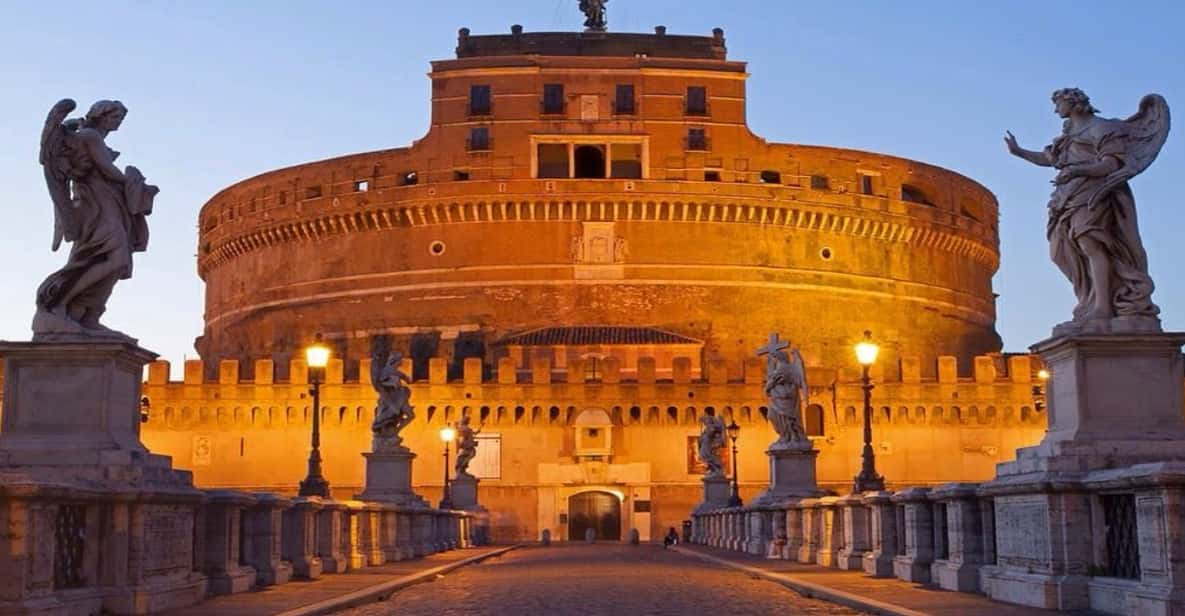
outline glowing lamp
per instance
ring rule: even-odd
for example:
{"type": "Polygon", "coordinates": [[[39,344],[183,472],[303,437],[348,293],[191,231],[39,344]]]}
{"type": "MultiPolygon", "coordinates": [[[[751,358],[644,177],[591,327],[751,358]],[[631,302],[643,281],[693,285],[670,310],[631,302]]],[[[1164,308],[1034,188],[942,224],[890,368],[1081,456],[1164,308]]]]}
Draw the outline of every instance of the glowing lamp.
{"type": "Polygon", "coordinates": [[[1042,381],[1047,381],[1050,377],[1050,372],[1043,368],[1038,371],[1037,376],[1042,381]]]}
{"type": "Polygon", "coordinates": [[[313,368],[325,368],[328,363],[330,355],[330,351],[329,347],[321,343],[321,337],[318,333],[315,343],[306,348],[305,353],[308,367],[313,368]]]}
{"type": "Polygon", "coordinates": [[[726,428],[727,433],[730,439],[735,442],[739,436],[740,426],[736,424],[735,420],[730,420],[730,424],[726,428]]]}
{"type": "Polygon", "coordinates": [[[870,330],[865,330],[864,335],[864,339],[856,345],[855,350],[858,361],[861,365],[869,366],[876,362],[879,350],[879,346],[872,342],[870,330]]]}
{"type": "Polygon", "coordinates": [[[453,442],[456,436],[456,431],[450,426],[446,426],[440,430],[440,437],[443,442],[448,443],[453,442]]]}

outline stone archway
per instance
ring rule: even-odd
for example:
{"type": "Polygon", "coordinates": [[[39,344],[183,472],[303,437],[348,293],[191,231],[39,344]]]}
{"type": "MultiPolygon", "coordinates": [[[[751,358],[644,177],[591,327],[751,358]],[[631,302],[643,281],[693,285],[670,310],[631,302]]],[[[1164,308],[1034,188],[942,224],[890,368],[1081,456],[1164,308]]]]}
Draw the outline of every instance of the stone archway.
{"type": "Polygon", "coordinates": [[[607,541],[621,541],[621,501],[615,494],[603,491],[585,491],[573,495],[568,499],[569,541],[584,541],[588,529],[594,529],[596,540],[607,541]]]}
{"type": "Polygon", "coordinates": [[[605,154],[601,146],[591,145],[582,145],[575,148],[574,157],[574,166],[575,178],[606,178],[606,165],[605,154]]]}

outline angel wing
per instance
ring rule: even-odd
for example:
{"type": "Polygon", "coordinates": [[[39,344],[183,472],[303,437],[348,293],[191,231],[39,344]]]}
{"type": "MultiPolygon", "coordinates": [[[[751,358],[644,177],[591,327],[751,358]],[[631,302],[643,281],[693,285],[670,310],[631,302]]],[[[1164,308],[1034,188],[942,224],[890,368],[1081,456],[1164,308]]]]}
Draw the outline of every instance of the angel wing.
{"type": "Polygon", "coordinates": [[[799,385],[800,389],[799,395],[805,404],[809,395],[805,367],[805,363],[798,349],[793,347],[792,354],[794,360],[791,364],[792,377],[794,382],[799,385]]]}
{"type": "Polygon", "coordinates": [[[69,173],[70,163],[66,152],[67,128],[63,123],[68,114],[76,108],[75,101],[67,98],[56,103],[48,113],[42,132],[39,159],[42,166],[55,213],[54,232],[52,250],[57,251],[63,239],[74,242],[78,235],[78,223],[74,215],[74,205],[71,196],[69,173]]]}
{"type": "Polygon", "coordinates": [[[1139,111],[1124,121],[1127,132],[1126,139],[1126,150],[1123,166],[1108,176],[1091,195],[1088,204],[1094,206],[1096,201],[1122,183],[1129,180],[1145,170],[1155,160],[1167,138],[1170,128],[1170,111],[1166,100],[1160,94],[1148,94],[1141,99],[1139,111]]]}

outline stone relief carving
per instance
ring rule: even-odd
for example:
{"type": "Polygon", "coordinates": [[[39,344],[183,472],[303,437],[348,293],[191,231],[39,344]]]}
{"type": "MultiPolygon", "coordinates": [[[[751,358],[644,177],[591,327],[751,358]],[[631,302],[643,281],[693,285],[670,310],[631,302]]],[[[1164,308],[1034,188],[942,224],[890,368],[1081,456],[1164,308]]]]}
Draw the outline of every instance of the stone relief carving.
{"type": "Polygon", "coordinates": [[[475,456],[478,443],[476,436],[480,433],[480,427],[475,431],[470,425],[470,416],[464,415],[456,427],[456,444],[457,456],[455,462],[455,474],[456,478],[465,477],[471,477],[467,470],[470,463],[475,456]]]}
{"type": "Polygon", "coordinates": [[[147,217],[152,211],[154,198],[160,189],[147,183],[142,173],[133,165],[121,170],[114,164],[120,153],[108,147],[105,140],[110,133],[119,129],[128,110],[120,101],[102,100],[94,103],[83,118],[65,119],[76,107],[75,100],[63,99],[53,106],[47,116],[41,136],[40,161],[54,208],[55,220],[52,248],[55,252],[64,240],[73,243],[67,261],[61,269],[49,275],[37,290],[35,315],[32,324],[34,340],[73,337],[132,340],[125,335],[103,326],[100,321],[116,282],[132,276],[133,253],[145,251],[148,243],[147,217]]]}
{"type": "Polygon", "coordinates": [[[790,347],[790,342],[781,340],[775,332],[767,344],[756,351],[761,355],[766,355],[767,363],[764,391],[770,402],[769,418],[778,436],[771,449],[809,449],[813,447],[803,428],[803,410],[809,390],[806,378],[805,364],[798,349],[794,347],[788,355],[785,350],[790,347]]]}
{"type": "Polygon", "coordinates": [[[1147,257],[1139,235],[1134,198],[1127,182],[1150,166],[1166,140],[1170,126],[1169,108],[1164,98],[1154,93],[1142,98],[1138,112],[1125,120],[1100,118],[1085,92],[1074,87],[1056,90],[1052,96],[1056,114],[1065,119],[1062,133],[1040,152],[1021,148],[1010,131],[1004,139],[1011,154],[1039,166],[1052,167],[1058,171],[1053,183],[1055,187],[1048,204],[1047,234],[1052,260],[1070,281],[1077,299],[1072,320],[1054,327],[1054,335],[1085,331],[1160,331],[1159,309],[1151,300],[1154,285],[1148,273],[1147,257]]]}
{"type": "Polygon", "coordinates": [[[698,459],[708,467],[706,477],[714,478],[723,477],[723,463],[717,451],[725,445],[725,429],[722,419],[713,415],[704,415],[701,419],[701,431],[698,441],[698,459]]]}
{"type": "Polygon", "coordinates": [[[415,419],[414,408],[409,404],[411,389],[405,384],[411,382],[410,377],[398,369],[404,355],[398,351],[392,351],[387,356],[386,361],[377,353],[372,357],[371,372],[371,382],[379,397],[375,417],[372,423],[373,441],[373,451],[379,451],[403,448],[400,432],[415,419]]]}

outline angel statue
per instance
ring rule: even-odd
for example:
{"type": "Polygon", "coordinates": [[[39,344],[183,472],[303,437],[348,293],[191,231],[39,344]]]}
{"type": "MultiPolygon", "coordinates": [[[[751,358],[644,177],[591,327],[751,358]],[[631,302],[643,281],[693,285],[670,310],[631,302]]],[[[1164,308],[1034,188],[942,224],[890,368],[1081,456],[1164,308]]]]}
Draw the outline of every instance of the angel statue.
{"type": "Polygon", "coordinates": [[[1151,300],[1154,285],[1149,275],[1146,254],[1139,235],[1133,195],[1127,182],[1150,166],[1166,140],[1171,123],[1166,99],[1154,93],[1142,98],[1138,112],[1126,120],[1099,118],[1087,95],[1077,87],[1056,90],[1051,97],[1057,114],[1065,119],[1062,133],[1040,152],[1022,149],[1009,131],[1004,139],[1011,154],[1034,164],[1058,169],[1048,207],[1047,235],[1052,259],[1072,284],[1077,300],[1071,321],[1055,327],[1054,334],[1082,331],[1160,331],[1159,309],[1151,300]]]}
{"type": "Polygon", "coordinates": [[[386,361],[382,362],[377,354],[373,358],[371,366],[371,382],[379,397],[372,428],[375,451],[386,448],[399,448],[403,439],[398,434],[416,417],[413,408],[409,403],[411,389],[404,383],[410,383],[411,379],[398,368],[404,356],[398,351],[393,351],[388,354],[386,361]]]}
{"type": "Polygon", "coordinates": [[[585,26],[588,31],[601,32],[605,31],[607,22],[606,15],[606,5],[609,0],[580,0],[579,7],[586,17],[585,26]]]}
{"type": "Polygon", "coordinates": [[[725,444],[724,438],[725,428],[722,419],[711,414],[706,414],[701,419],[702,428],[698,440],[698,459],[708,467],[707,477],[723,477],[723,463],[718,452],[725,444]]]}
{"type": "Polygon", "coordinates": [[[456,427],[456,447],[457,455],[455,463],[455,477],[471,477],[467,470],[470,463],[475,456],[478,443],[476,437],[481,431],[480,427],[475,431],[470,425],[470,415],[464,415],[456,427]]]}
{"type": "Polygon", "coordinates": [[[769,418],[779,437],[770,449],[809,449],[813,447],[802,426],[802,408],[805,404],[808,390],[804,363],[797,348],[791,349],[791,355],[784,350],[790,346],[789,342],[779,340],[777,334],[771,334],[770,342],[757,351],[767,356],[767,365],[764,391],[770,402],[769,418]]]}
{"type": "Polygon", "coordinates": [[[55,220],[52,250],[57,251],[63,240],[72,243],[67,262],[61,269],[49,275],[36,291],[37,310],[32,325],[35,340],[60,335],[130,339],[123,334],[105,327],[99,321],[117,281],[131,277],[133,253],[146,250],[148,239],[147,216],[152,213],[153,199],[160,189],[147,183],[137,167],[129,166],[121,171],[114,163],[119,153],[106,146],[105,137],[119,128],[128,110],[120,101],[102,100],[95,102],[83,118],[65,119],[76,107],[75,101],[63,98],[49,110],[41,136],[40,160],[54,208],[55,220]]]}

